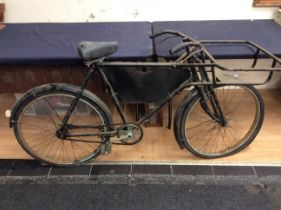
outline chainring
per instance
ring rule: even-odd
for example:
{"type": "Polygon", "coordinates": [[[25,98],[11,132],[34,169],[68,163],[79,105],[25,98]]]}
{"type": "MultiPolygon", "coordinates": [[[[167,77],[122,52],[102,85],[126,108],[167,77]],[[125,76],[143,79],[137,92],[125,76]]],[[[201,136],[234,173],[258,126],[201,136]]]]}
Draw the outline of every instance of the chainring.
{"type": "Polygon", "coordinates": [[[129,123],[127,124],[125,124],[120,127],[117,132],[121,142],[127,145],[132,145],[137,143],[142,139],[143,135],[143,131],[141,127],[135,124],[129,123]]]}

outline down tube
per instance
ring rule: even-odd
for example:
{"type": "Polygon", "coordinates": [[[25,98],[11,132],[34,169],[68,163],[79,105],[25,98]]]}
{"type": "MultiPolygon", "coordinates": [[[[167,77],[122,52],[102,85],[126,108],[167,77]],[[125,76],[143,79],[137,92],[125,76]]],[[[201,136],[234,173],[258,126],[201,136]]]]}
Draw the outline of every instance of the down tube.
{"type": "Polygon", "coordinates": [[[162,101],[157,104],[155,108],[154,108],[145,115],[140,119],[135,123],[139,125],[141,124],[146,120],[153,116],[160,108],[166,104],[180,92],[185,88],[189,86],[190,86],[190,81],[187,81],[183,83],[171,93],[166,96],[162,101]]]}

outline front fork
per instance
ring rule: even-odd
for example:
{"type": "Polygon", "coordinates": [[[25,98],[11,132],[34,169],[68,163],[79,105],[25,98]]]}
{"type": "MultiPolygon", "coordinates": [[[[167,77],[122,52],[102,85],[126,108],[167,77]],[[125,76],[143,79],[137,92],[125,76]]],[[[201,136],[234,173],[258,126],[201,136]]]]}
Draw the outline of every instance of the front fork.
{"type": "MultiPolygon", "coordinates": [[[[200,100],[200,104],[203,109],[209,116],[223,127],[227,126],[227,122],[224,115],[218,100],[216,94],[212,85],[207,85],[205,86],[195,86],[198,92],[201,99],[200,100]],[[210,101],[210,103],[207,102],[210,101]]],[[[200,68],[200,77],[194,69],[193,72],[194,76],[195,74],[195,80],[199,80],[199,77],[209,82],[210,80],[208,75],[204,68],[200,68]]],[[[205,62],[204,58],[202,56],[203,60],[202,59],[203,63],[205,62]]]]}
{"type": "Polygon", "coordinates": [[[227,122],[220,105],[215,92],[213,88],[210,85],[206,86],[196,87],[199,93],[200,99],[200,104],[204,111],[214,120],[222,126],[225,127],[227,126],[227,122]],[[209,100],[209,104],[208,102],[209,100]]]}

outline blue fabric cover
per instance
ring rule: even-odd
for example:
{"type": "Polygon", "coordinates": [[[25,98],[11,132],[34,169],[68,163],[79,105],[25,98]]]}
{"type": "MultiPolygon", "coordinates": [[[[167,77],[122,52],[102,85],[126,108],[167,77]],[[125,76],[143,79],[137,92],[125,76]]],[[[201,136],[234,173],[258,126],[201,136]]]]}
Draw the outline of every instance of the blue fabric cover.
{"type": "MultiPolygon", "coordinates": [[[[247,40],[252,41],[267,49],[277,56],[281,56],[281,26],[277,24],[272,20],[224,20],[220,21],[182,21],[160,22],[156,22],[152,23],[154,33],[168,29],[180,31],[196,39],[200,40],[247,40]]],[[[222,45],[214,45],[208,47],[209,51],[217,58],[247,58],[252,56],[255,51],[251,48],[243,46],[238,46],[238,45],[226,47],[222,47],[222,45]]],[[[160,43],[160,40],[164,37],[160,37],[155,39],[156,56],[169,58],[172,57],[169,53],[170,49],[181,42],[181,40],[177,38],[171,38],[164,42],[160,43]]]]}
{"type": "Polygon", "coordinates": [[[80,41],[117,41],[119,45],[118,51],[109,58],[112,59],[143,59],[152,56],[152,42],[149,37],[151,33],[151,23],[147,22],[109,22],[105,23],[45,23],[23,24],[7,24],[5,28],[0,31],[0,64],[73,64],[82,62],[78,55],[77,46],[80,41]]]}

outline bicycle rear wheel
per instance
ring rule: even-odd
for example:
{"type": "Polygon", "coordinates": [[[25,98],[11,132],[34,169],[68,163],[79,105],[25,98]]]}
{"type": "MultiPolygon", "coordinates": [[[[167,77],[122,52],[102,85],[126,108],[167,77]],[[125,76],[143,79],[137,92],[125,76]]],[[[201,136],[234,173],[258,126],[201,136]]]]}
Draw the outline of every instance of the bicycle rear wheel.
{"type": "Polygon", "coordinates": [[[79,134],[87,134],[104,132],[110,130],[110,123],[111,123],[103,103],[97,97],[93,100],[86,96],[82,95],[68,121],[66,130],[68,134],[78,134],[78,136],[72,137],[61,138],[57,135],[57,131],[62,124],[62,120],[67,112],[71,103],[76,96],[76,93],[71,91],[61,90],[61,88],[57,88],[57,90],[48,90],[41,92],[34,97],[31,97],[26,100],[19,109],[15,118],[14,131],[18,141],[25,151],[34,158],[52,165],[63,166],[71,166],[83,163],[98,155],[100,152],[101,146],[107,139],[97,136],[84,136],[79,134]]]}
{"type": "MultiPolygon", "coordinates": [[[[253,86],[247,85],[241,85],[237,86],[220,86],[213,89],[226,121],[226,125],[222,125],[207,114],[201,106],[199,94],[195,94],[190,100],[186,107],[183,111],[180,123],[180,130],[183,142],[187,149],[195,155],[202,158],[215,158],[227,156],[238,152],[250,144],[254,139],[260,130],[263,122],[264,114],[264,106],[263,101],[258,91],[253,86]]],[[[212,108],[209,97],[208,102],[208,106],[212,108]]]]}

